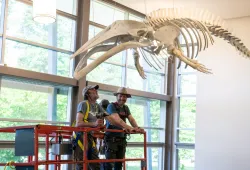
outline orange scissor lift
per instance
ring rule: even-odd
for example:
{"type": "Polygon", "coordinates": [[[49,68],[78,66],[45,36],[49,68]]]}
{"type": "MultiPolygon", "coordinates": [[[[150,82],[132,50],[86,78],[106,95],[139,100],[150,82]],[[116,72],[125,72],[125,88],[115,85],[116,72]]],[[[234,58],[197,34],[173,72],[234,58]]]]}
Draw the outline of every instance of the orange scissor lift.
{"type": "MultiPolygon", "coordinates": [[[[39,165],[45,165],[45,170],[49,170],[49,165],[54,165],[54,170],[61,170],[61,164],[70,164],[83,163],[84,170],[88,170],[88,163],[92,163],[115,162],[123,162],[123,169],[126,170],[125,161],[141,161],[141,170],[147,170],[147,165],[146,160],[147,162],[146,143],[146,132],[142,133],[144,137],[144,158],[124,159],[111,159],[87,160],[87,152],[88,148],[87,141],[87,132],[93,131],[96,133],[101,133],[100,130],[115,132],[125,132],[121,130],[112,130],[100,128],[81,128],[65,126],[43,125],[34,125],[30,126],[21,126],[0,128],[0,133],[16,133],[16,140],[19,135],[22,141],[21,144],[22,146],[26,145],[30,145],[28,155],[24,155],[28,157],[27,162],[19,163],[12,162],[4,163],[0,163],[0,166],[15,166],[17,170],[25,167],[29,170],[38,170],[39,165]],[[83,155],[83,161],[67,160],[61,160],[61,155],[55,155],[53,160],[49,159],[49,151],[51,143],[52,138],[54,138],[53,144],[58,144],[60,147],[60,138],[67,139],[72,139],[72,132],[83,132],[84,136],[83,145],[84,150],[83,155]],[[45,160],[38,160],[39,148],[39,139],[43,139],[45,138],[45,160]],[[30,138],[21,137],[23,132],[31,134],[30,140],[31,144],[26,142],[30,138]]],[[[16,151],[20,147],[19,143],[19,147],[15,146],[16,151]]],[[[135,134],[134,132],[130,134],[135,134]]]]}

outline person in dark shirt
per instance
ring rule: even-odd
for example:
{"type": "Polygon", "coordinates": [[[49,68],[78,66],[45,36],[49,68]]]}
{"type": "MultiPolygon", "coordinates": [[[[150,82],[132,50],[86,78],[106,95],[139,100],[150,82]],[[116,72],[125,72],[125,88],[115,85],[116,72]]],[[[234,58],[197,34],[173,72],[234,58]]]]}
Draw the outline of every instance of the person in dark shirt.
{"type": "MultiPolygon", "coordinates": [[[[130,98],[131,96],[124,87],[122,87],[117,90],[117,92],[113,94],[117,97],[117,101],[114,103],[110,103],[107,108],[107,112],[111,115],[118,115],[121,119],[120,123],[126,123],[126,119],[128,119],[130,123],[133,127],[135,132],[139,132],[142,133],[145,131],[139,127],[137,123],[133,117],[127,105],[125,105],[127,98],[130,98]]],[[[106,159],[122,159],[125,157],[126,145],[127,145],[126,138],[126,133],[124,132],[108,132],[108,130],[105,134],[105,139],[104,137],[105,145],[105,153],[106,159]]],[[[122,168],[122,162],[117,162],[113,163],[107,162],[109,163],[105,163],[105,170],[112,170],[114,167],[114,170],[121,170],[122,168]]],[[[107,121],[106,128],[109,129],[113,129],[122,130],[121,126],[117,126],[115,125],[111,122],[107,121]]]]}

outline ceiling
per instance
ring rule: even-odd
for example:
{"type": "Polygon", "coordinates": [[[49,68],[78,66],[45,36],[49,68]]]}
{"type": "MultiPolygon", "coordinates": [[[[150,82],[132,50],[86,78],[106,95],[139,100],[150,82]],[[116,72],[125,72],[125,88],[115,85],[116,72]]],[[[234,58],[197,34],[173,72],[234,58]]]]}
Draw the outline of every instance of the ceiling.
{"type": "Polygon", "coordinates": [[[115,1],[128,7],[134,9],[143,13],[148,13],[154,10],[156,10],[160,8],[173,8],[173,6],[176,8],[199,8],[206,9],[215,14],[225,19],[242,17],[249,16],[250,16],[250,0],[115,0],[115,1]]]}

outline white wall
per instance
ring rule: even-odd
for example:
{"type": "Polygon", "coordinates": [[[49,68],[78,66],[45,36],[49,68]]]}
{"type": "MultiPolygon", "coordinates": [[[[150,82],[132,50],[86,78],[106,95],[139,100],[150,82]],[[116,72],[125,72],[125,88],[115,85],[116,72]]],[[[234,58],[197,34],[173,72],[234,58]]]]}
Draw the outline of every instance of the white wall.
{"type": "MultiPolygon", "coordinates": [[[[198,73],[197,84],[197,109],[196,132],[196,150],[195,157],[196,170],[250,170],[250,59],[246,59],[239,55],[235,49],[229,44],[225,40],[216,38],[216,45],[211,46],[205,51],[201,53],[199,60],[213,70],[214,75],[206,75],[198,73]]],[[[238,19],[228,20],[229,25],[233,28],[238,37],[242,39],[246,46],[250,49],[250,17],[246,17],[238,19]]]]}

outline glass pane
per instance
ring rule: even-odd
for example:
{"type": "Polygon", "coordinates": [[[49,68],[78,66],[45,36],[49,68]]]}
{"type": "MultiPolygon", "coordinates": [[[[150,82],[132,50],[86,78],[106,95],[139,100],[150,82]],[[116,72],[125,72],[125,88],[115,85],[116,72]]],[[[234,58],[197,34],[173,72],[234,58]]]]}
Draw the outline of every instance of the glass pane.
{"type": "MultiPolygon", "coordinates": [[[[117,66],[110,64],[102,63],[89,73],[87,75],[87,80],[90,81],[102,83],[111,85],[120,86],[122,85],[122,68],[121,66],[117,66]]],[[[92,60],[88,60],[88,63],[92,62],[90,61],[92,60]]]]}
{"type": "MultiPolygon", "coordinates": [[[[68,97],[67,92],[70,88],[64,87],[60,88],[60,89],[47,86],[43,85],[37,85],[7,80],[2,80],[1,88],[0,103],[1,106],[0,111],[1,118],[5,118],[25,120],[42,120],[46,121],[47,120],[60,121],[67,122],[67,107],[68,97]],[[53,101],[49,98],[53,98],[52,97],[56,98],[55,105],[57,103],[55,111],[57,112],[50,113],[49,108],[53,101]],[[61,91],[65,91],[66,94],[57,94],[61,91]]],[[[13,123],[13,125],[17,125],[19,123],[13,123]]],[[[5,123],[1,124],[4,125],[5,123]]]]}
{"type": "Polygon", "coordinates": [[[96,1],[91,1],[90,14],[90,20],[97,23],[107,26],[111,24],[115,21],[118,20],[124,20],[125,17],[125,13],[122,11],[104,3],[96,1]]]}
{"type": "Polygon", "coordinates": [[[195,73],[194,75],[181,75],[179,78],[181,79],[180,90],[179,94],[184,95],[196,95],[196,81],[197,77],[195,73]]]}
{"type": "MultiPolygon", "coordinates": [[[[18,163],[27,162],[28,161],[28,157],[26,156],[15,156],[15,152],[14,149],[11,149],[7,148],[5,149],[1,149],[0,152],[0,163],[6,163],[10,161],[15,161],[13,162],[18,163]]],[[[40,150],[39,148],[38,154],[39,160],[44,160],[45,158],[45,149],[41,148],[40,150]]],[[[39,168],[39,170],[42,169],[42,168],[43,167],[39,168]]],[[[2,170],[1,167],[0,165],[0,169],[2,170]]]]}
{"type": "MultiPolygon", "coordinates": [[[[151,67],[146,61],[140,51],[139,54],[140,56],[139,61],[140,65],[142,66],[145,71],[155,72],[160,73],[164,73],[165,71],[165,58],[164,60],[161,56],[161,58],[152,57],[152,56],[148,54],[150,53],[145,52],[146,57],[147,55],[147,59],[152,65],[153,63],[154,67],[153,66],[151,67]]],[[[131,67],[135,68],[135,64],[133,54],[133,50],[127,50],[128,56],[127,63],[129,67],[131,67]]]]}
{"type": "Polygon", "coordinates": [[[57,9],[65,12],[71,14],[76,15],[77,12],[76,11],[77,7],[76,9],[77,5],[77,0],[69,0],[71,1],[67,0],[57,0],[57,9]]]}
{"type": "Polygon", "coordinates": [[[150,92],[163,94],[164,92],[164,76],[162,75],[149,73],[145,73],[147,77],[146,79],[142,79],[139,74],[137,70],[128,68],[127,71],[127,87],[133,89],[141,90],[142,91],[146,91],[150,92]]]}
{"type": "Polygon", "coordinates": [[[71,77],[70,72],[71,68],[70,67],[70,55],[68,54],[57,52],[29,45],[24,44],[9,40],[6,40],[5,62],[8,66],[15,67],[28,70],[40,72],[44,73],[48,73],[62,76],[71,77]]]}
{"type": "MultiPolygon", "coordinates": [[[[75,49],[75,41],[76,25],[76,21],[59,15],[57,15],[57,47],[60,48],[71,51],[74,51],[75,49]]],[[[55,46],[54,44],[53,46],[55,46]]]]}
{"type": "Polygon", "coordinates": [[[179,123],[179,127],[182,128],[195,128],[196,111],[196,98],[181,97],[180,100],[180,110],[179,123]]]}
{"type": "Polygon", "coordinates": [[[131,147],[127,147],[125,158],[143,158],[144,156],[144,149],[140,147],[133,148],[131,147]]]}
{"type": "Polygon", "coordinates": [[[57,16],[57,22],[52,24],[44,25],[33,21],[32,17],[33,15],[32,10],[32,6],[26,4],[19,1],[11,0],[9,2],[8,14],[7,19],[8,20],[6,33],[7,35],[28,40],[39,43],[65,49],[65,50],[69,50],[73,51],[74,49],[75,27],[76,21],[61,16],[57,16]]]}
{"type": "MultiPolygon", "coordinates": [[[[143,158],[144,156],[144,149],[141,147],[131,148],[133,147],[127,147],[126,152],[125,158],[143,158]]],[[[137,170],[141,169],[141,165],[140,161],[127,161],[126,164],[126,169],[133,170],[137,170]]]]}
{"type": "Polygon", "coordinates": [[[195,143],[195,131],[193,130],[179,130],[179,141],[177,142],[186,143],[195,143]]]}
{"type": "MultiPolygon", "coordinates": [[[[164,142],[165,138],[164,140],[164,135],[162,136],[160,135],[164,134],[165,131],[163,130],[149,129],[145,129],[146,133],[147,133],[147,137],[146,141],[149,142],[164,142]]],[[[140,134],[133,134],[129,135],[129,136],[127,140],[129,142],[144,142],[144,136],[140,134]]]]}
{"type": "Polygon", "coordinates": [[[144,80],[142,79],[137,71],[138,70],[130,69],[128,67],[127,72],[127,87],[133,89],[142,90],[142,92],[145,88],[144,87],[144,80]]]}
{"type": "MultiPolygon", "coordinates": [[[[162,154],[162,148],[149,148],[148,146],[147,151],[147,155],[148,161],[147,159],[148,169],[153,170],[161,170],[164,168],[162,167],[161,167],[163,159],[162,154]]],[[[126,154],[125,158],[143,158],[144,156],[144,148],[142,147],[135,147],[137,148],[131,147],[127,147],[126,154]]],[[[131,170],[140,170],[141,168],[141,162],[139,161],[130,161],[126,162],[126,169],[131,170]]]]}
{"type": "Polygon", "coordinates": [[[195,168],[195,151],[190,149],[178,149],[178,170],[194,170],[195,168]]]}
{"type": "Polygon", "coordinates": [[[32,20],[32,14],[33,16],[32,10],[32,6],[26,4],[19,1],[13,0],[9,0],[8,12],[7,19],[8,20],[7,25],[7,35],[13,36],[15,37],[22,38],[26,39],[45,44],[48,44],[49,35],[48,31],[49,25],[38,24],[32,20]]]}
{"type": "Polygon", "coordinates": [[[141,18],[132,14],[129,14],[129,20],[142,21],[143,21],[143,18],[141,18]]]}
{"type": "Polygon", "coordinates": [[[149,169],[156,170],[162,170],[163,168],[162,166],[161,168],[163,161],[162,163],[163,159],[163,149],[161,148],[148,148],[147,153],[148,151],[147,155],[148,153],[148,161],[149,169]]]}
{"type": "Polygon", "coordinates": [[[89,37],[88,38],[89,40],[93,38],[95,36],[104,29],[96,27],[95,26],[89,25],[89,36],[88,34],[89,37]]]}

